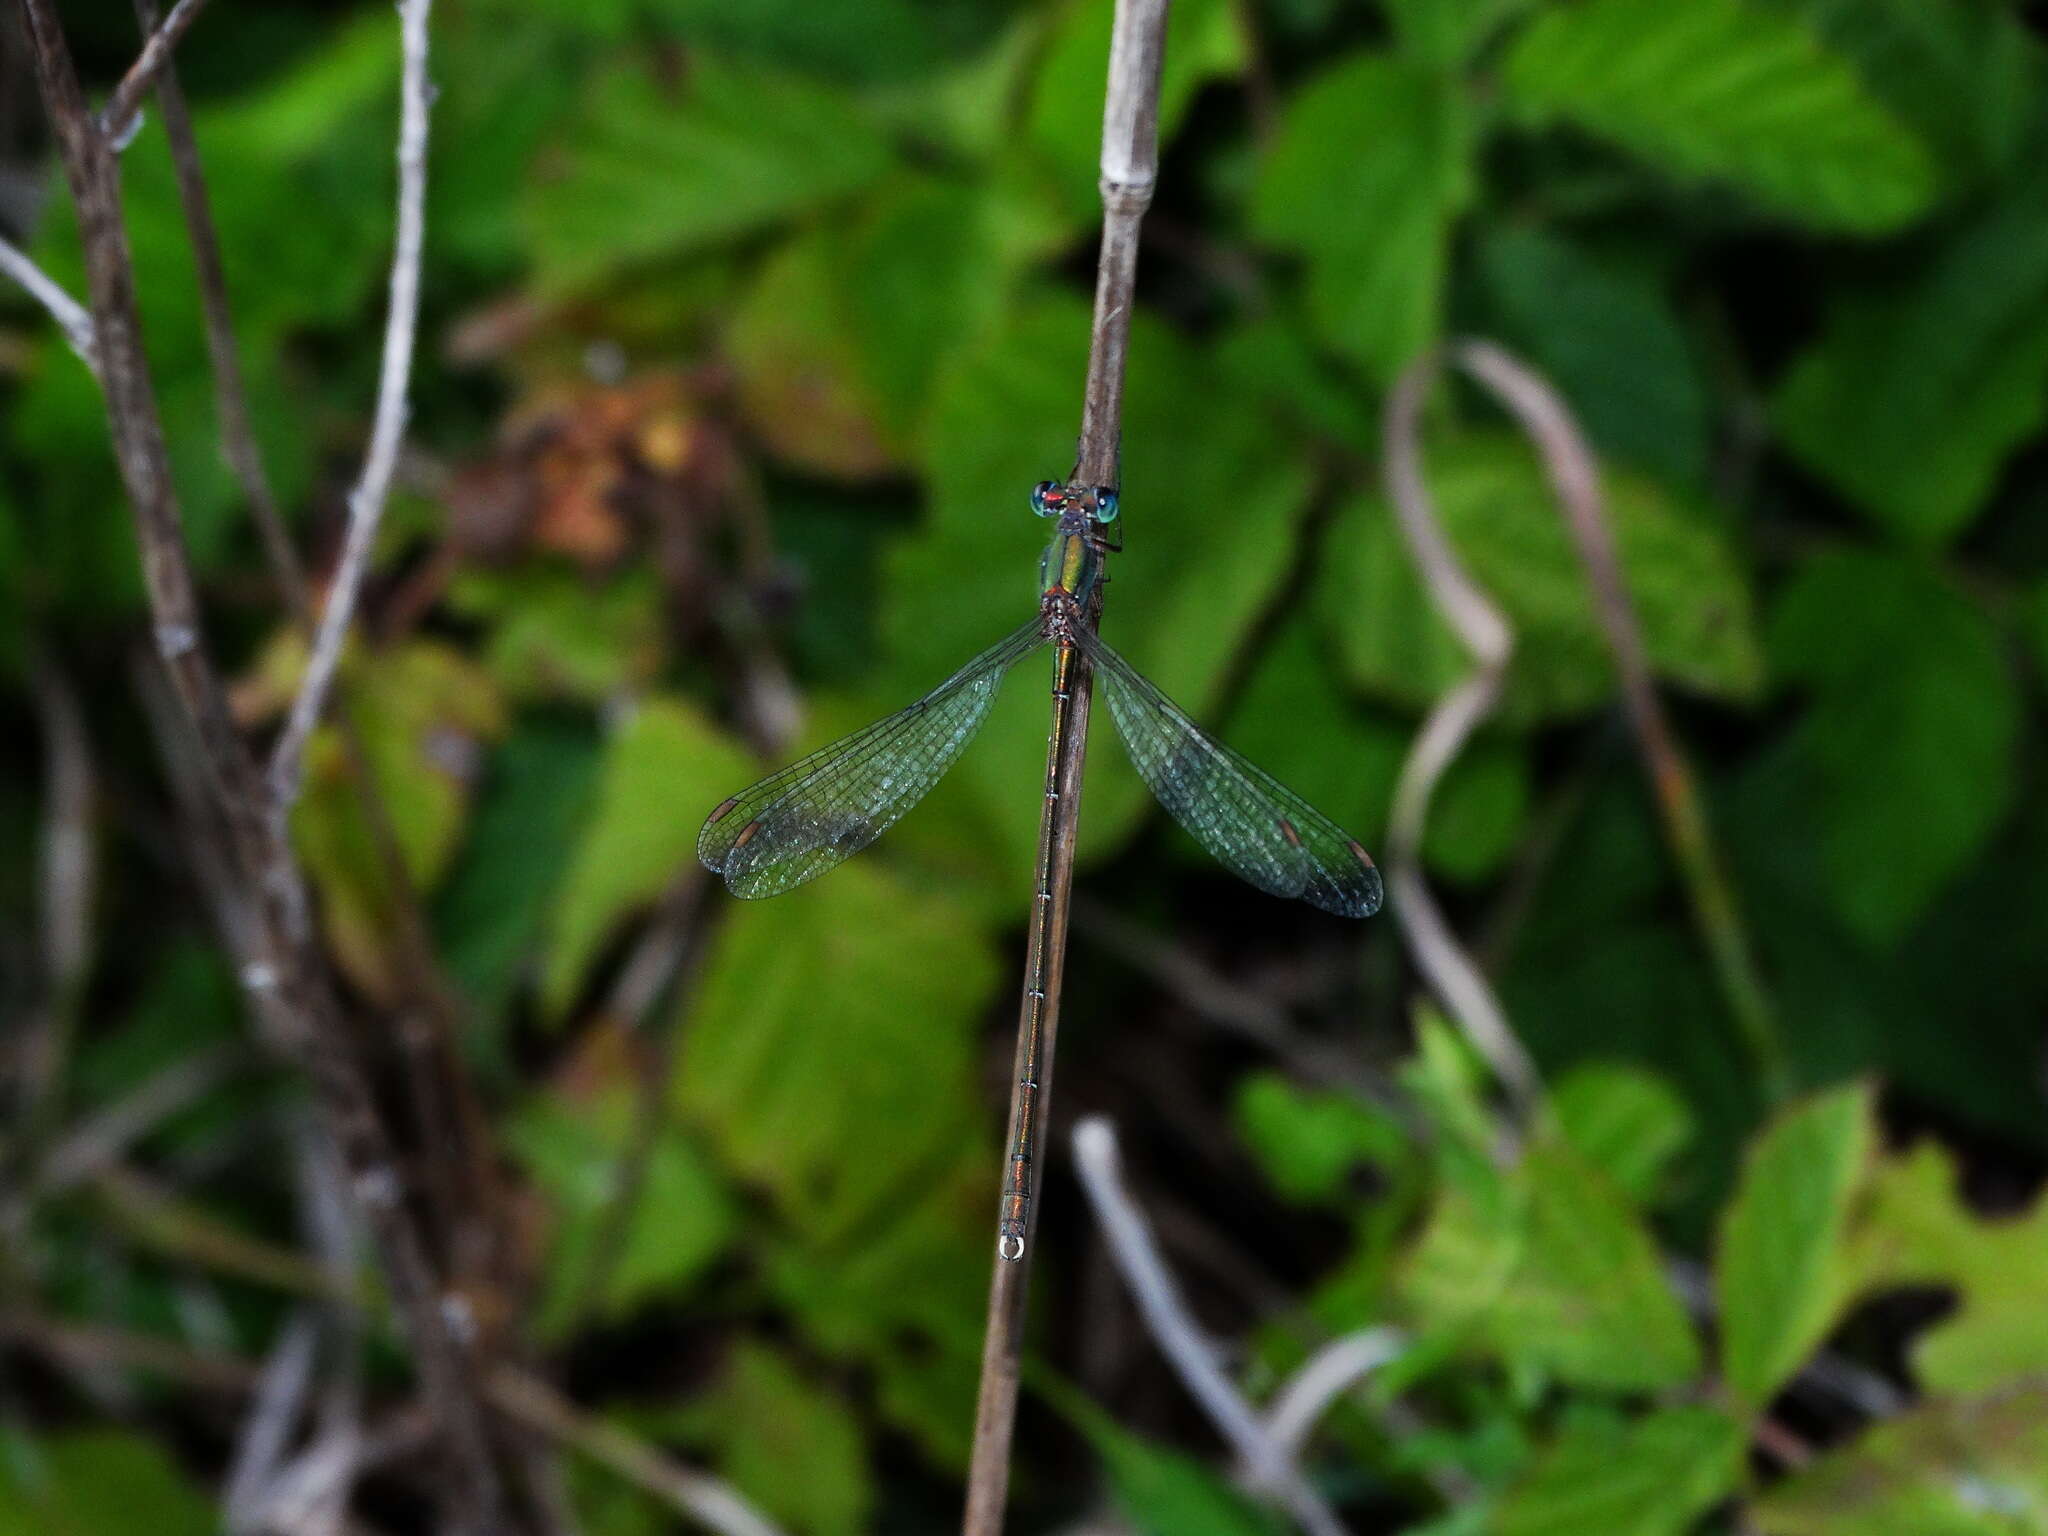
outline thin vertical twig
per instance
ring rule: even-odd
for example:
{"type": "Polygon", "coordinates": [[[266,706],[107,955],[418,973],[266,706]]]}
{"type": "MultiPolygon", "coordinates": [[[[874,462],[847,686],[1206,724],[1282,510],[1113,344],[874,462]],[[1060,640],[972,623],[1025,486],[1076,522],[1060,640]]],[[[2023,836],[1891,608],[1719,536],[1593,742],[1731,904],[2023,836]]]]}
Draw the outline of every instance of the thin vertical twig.
{"type": "MultiPolygon", "coordinates": [[[[310,623],[303,574],[254,436],[229,299],[222,253],[188,109],[175,67],[166,52],[154,82],[196,269],[223,456],[242,487],[283,598],[295,615],[310,623]]],[[[153,45],[171,25],[159,27],[156,0],[133,0],[138,20],[153,45]]],[[[194,0],[181,0],[170,18],[198,8],[194,0]]]]}
{"type": "MultiPolygon", "coordinates": [[[[1092,681],[1085,657],[1071,649],[1061,659],[1070,667],[1056,717],[1049,782],[1065,788],[1049,811],[1040,858],[1042,881],[1027,962],[1006,1147],[1024,1152],[1011,1168],[1019,1178],[1025,1232],[1001,1241],[993,1265],[962,1536],[1001,1536],[1005,1515],[1037,1211],[1064,964],[1081,783],[1092,698],[1092,681]]],[[[1104,212],[1081,429],[1072,481],[1081,486],[1116,486],[1120,479],[1121,414],[1141,223],[1156,184],[1158,105],[1170,0],[1116,0],[1107,73],[1099,173],[1104,212]]],[[[1101,598],[1099,586],[1082,623],[1097,622],[1101,598]]],[[[1005,1210],[1014,1207],[1006,1184],[1005,1210]]]]}
{"type": "MultiPolygon", "coordinates": [[[[1696,784],[1663,711],[1611,533],[1597,461],[1562,398],[1538,373],[1492,342],[1469,340],[1451,346],[1447,359],[1485,386],[1509,412],[1535,447],[1593,593],[1595,613],[1620,674],[1625,715],[1719,986],[1769,1099],[1789,1092],[1788,1055],[1728,878],[1712,840],[1696,784]]],[[[1507,619],[1463,571],[1434,513],[1422,470],[1419,412],[1446,359],[1433,353],[1411,365],[1390,396],[1385,419],[1385,473],[1389,497],[1433,602],[1478,663],[1476,671],[1432,710],[1402,775],[1390,824],[1397,906],[1417,962],[1446,1006],[1524,1106],[1536,1103],[1536,1073],[1484,976],[1449,931],[1421,875],[1419,847],[1431,792],[1442,774],[1497,703],[1514,641],[1507,619]]]]}
{"type": "MultiPolygon", "coordinates": [[[[450,1476],[443,1482],[445,1529],[478,1533],[510,1529],[475,1370],[421,1226],[408,1206],[394,1146],[317,951],[308,944],[305,889],[279,810],[237,727],[206,645],[159,413],[142,346],[139,311],[113,144],[92,119],[52,0],[20,0],[39,84],[78,217],[111,439],[135,521],[156,649],[197,743],[192,758],[204,780],[204,798],[223,846],[216,895],[237,910],[220,915],[222,930],[245,944],[235,955],[253,1010],[272,1040],[290,1050],[307,1074],[349,1171],[352,1191],[375,1232],[391,1290],[449,1457],[450,1476]]],[[[416,86],[408,115],[424,114],[424,0],[412,0],[403,16],[409,74],[416,86]]]]}
{"type": "MultiPolygon", "coordinates": [[[[1253,1476],[1255,1488],[1285,1509],[1309,1536],[1345,1536],[1346,1527],[1295,1466],[1292,1453],[1224,1371],[1215,1346],[1202,1334],[1158,1248],[1147,1220],[1124,1186],[1115,1130],[1106,1119],[1085,1119],[1072,1132],[1076,1167],[1113,1259],[1149,1333],[1212,1422],[1253,1476]]],[[[1307,1429],[1284,1423],[1297,1447],[1307,1429]]]]}
{"type": "Polygon", "coordinates": [[[401,122],[397,155],[399,182],[395,243],[381,371],[371,439],[360,478],[350,496],[343,550],[300,689],[272,755],[269,776],[279,815],[287,814],[299,794],[305,746],[323,711],[354,616],[390,490],[408,414],[408,392],[416,335],[424,232],[428,122],[432,91],[427,69],[429,0],[404,0],[399,7],[403,50],[401,122]]]}
{"type": "Polygon", "coordinates": [[[1790,1091],[1789,1058],[1729,878],[1713,841],[1696,781],[1676,741],[1655,686],[1642,635],[1616,551],[1596,460],[1561,396],[1540,375],[1494,343],[1469,340],[1452,354],[1460,367],[1487,386],[1513,414],[1539,450],[1570,535],[1593,590],[1595,614],[1613,654],[1621,682],[1624,709],[1670,847],[1724,997],[1769,1099],[1778,1100],[1790,1091]]]}
{"type": "Polygon", "coordinates": [[[1420,438],[1421,407],[1441,367],[1433,354],[1410,367],[1391,392],[1384,417],[1383,473],[1396,520],[1433,602],[1475,662],[1474,671],[1432,708],[1398,778],[1389,823],[1389,881],[1402,931],[1422,973],[1454,1021],[1489,1064],[1524,1120],[1537,1111],[1542,1091],[1537,1068],[1513,1030],[1490,983],[1453,936],[1422,871],[1421,846],[1435,789],[1465,743],[1496,706],[1515,641],[1508,619],[1464,571],[1434,511],[1422,465],[1420,438]]]}

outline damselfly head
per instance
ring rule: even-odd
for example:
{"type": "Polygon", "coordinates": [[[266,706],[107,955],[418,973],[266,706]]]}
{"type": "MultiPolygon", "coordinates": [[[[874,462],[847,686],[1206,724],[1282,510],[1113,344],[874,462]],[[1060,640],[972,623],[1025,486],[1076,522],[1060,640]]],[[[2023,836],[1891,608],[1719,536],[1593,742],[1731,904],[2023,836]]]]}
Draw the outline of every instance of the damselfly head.
{"type": "Polygon", "coordinates": [[[1046,518],[1058,516],[1065,508],[1069,499],[1065,487],[1059,482],[1051,480],[1038,482],[1030,494],[1031,508],[1036,515],[1046,518]]]}

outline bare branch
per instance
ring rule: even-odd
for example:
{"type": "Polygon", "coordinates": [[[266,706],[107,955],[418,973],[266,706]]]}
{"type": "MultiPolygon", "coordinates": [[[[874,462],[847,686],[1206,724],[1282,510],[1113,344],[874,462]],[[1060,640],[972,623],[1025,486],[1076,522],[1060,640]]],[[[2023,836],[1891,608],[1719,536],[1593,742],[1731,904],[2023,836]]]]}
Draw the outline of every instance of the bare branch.
{"type": "MultiPolygon", "coordinates": [[[[1034,913],[1020,1018],[1006,1145],[1011,1151],[1003,1207],[1011,1210],[1013,1180],[1026,1231],[999,1236],[992,1274],[963,1521],[963,1536],[999,1536],[1003,1528],[1034,1244],[1029,1241],[1049,1113],[1083,770],[1092,702],[1092,677],[1086,659],[1072,649],[1060,652],[1054,723],[1047,786],[1064,785],[1042,825],[1040,858],[1044,884],[1034,913]]],[[[1119,479],[1121,414],[1140,225],[1156,180],[1158,103],[1170,0],[1116,0],[1106,82],[1100,177],[1104,214],[1081,428],[1072,480],[1087,486],[1115,486],[1119,479]]],[[[1082,624],[1098,623],[1102,594],[1099,586],[1082,624]]]]}
{"type": "Polygon", "coordinates": [[[1283,1506],[1309,1536],[1344,1536],[1346,1529],[1335,1513],[1292,1464],[1254,1408],[1224,1372],[1216,1350],[1193,1319],[1155,1243],[1148,1222],[1124,1187],[1116,1134],[1108,1120],[1092,1116],[1076,1125],[1072,1139],[1076,1168],[1117,1267],[1150,1334],[1190,1392],[1243,1463],[1256,1470],[1261,1489],[1283,1506]]]}
{"type": "Polygon", "coordinates": [[[0,236],[0,272],[16,281],[46,310],[64,333],[72,349],[95,375],[100,372],[94,328],[89,312],[46,274],[22,251],[0,236]]]}
{"type": "Polygon", "coordinates": [[[1389,396],[1384,423],[1384,477],[1397,521],[1434,604],[1475,659],[1475,671],[1433,707],[1399,776],[1389,822],[1389,877],[1396,899],[1391,903],[1419,968],[1457,1025],[1488,1062],[1526,1120],[1541,1102],[1541,1080],[1490,984],[1451,933],[1422,872],[1421,845],[1435,789],[1468,740],[1496,705],[1515,639],[1507,619],[1466,574],[1444,532],[1427,489],[1420,453],[1420,411],[1441,364],[1433,354],[1410,366],[1389,396]]]}
{"type": "Polygon", "coordinates": [[[1312,1431],[1333,1402],[1366,1376],[1397,1358],[1407,1348],[1408,1340],[1397,1328],[1377,1327],[1350,1334],[1325,1344],[1284,1384],[1269,1407],[1265,1418],[1266,1434],[1276,1461],[1272,1466],[1251,1468],[1252,1477],[1273,1487],[1273,1479],[1290,1471],[1312,1431]]]}
{"type": "MultiPolygon", "coordinates": [[[[302,572],[255,439],[237,346],[220,244],[189,113],[175,69],[166,52],[155,85],[196,267],[223,456],[243,488],[284,601],[308,628],[312,627],[302,572]]],[[[159,37],[156,0],[135,0],[136,14],[144,32],[159,37]]],[[[172,12],[195,11],[200,0],[187,0],[172,12]]]]}
{"type": "Polygon", "coordinates": [[[137,129],[136,115],[145,96],[150,92],[160,72],[168,68],[175,47],[203,9],[207,0],[177,0],[166,20],[150,34],[138,58],[116,88],[100,118],[101,129],[116,146],[124,145],[137,129]]]}
{"type": "Polygon", "coordinates": [[[1771,1099],[1791,1091],[1788,1055],[1727,875],[1711,837],[1696,784],[1664,713],[1612,536],[1597,462],[1563,399],[1540,375],[1495,344],[1468,340],[1453,350],[1458,365],[1486,385],[1517,419],[1537,447],[1595,599],[1595,612],[1619,671],[1625,712],[1670,845],[1727,1003],[1771,1099]]]}
{"type": "Polygon", "coordinates": [[[388,497],[408,414],[407,397],[415,342],[424,233],[427,134],[432,91],[427,70],[429,0],[403,0],[399,7],[403,52],[396,230],[382,364],[372,434],[362,473],[349,499],[348,523],[341,557],[301,687],[271,759],[269,778],[278,816],[286,815],[300,791],[304,748],[324,709],[354,615],[388,497]]]}

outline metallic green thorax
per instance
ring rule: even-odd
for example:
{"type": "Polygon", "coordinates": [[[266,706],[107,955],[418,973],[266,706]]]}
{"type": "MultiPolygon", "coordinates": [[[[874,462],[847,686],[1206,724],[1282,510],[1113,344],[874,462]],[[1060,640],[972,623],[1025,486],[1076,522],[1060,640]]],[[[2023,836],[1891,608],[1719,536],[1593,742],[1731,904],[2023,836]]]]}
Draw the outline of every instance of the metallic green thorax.
{"type": "Polygon", "coordinates": [[[1101,557],[1089,534],[1084,531],[1067,529],[1064,519],[1042,559],[1040,585],[1041,594],[1058,591],[1072,597],[1077,604],[1087,604],[1101,578],[1101,557]]]}

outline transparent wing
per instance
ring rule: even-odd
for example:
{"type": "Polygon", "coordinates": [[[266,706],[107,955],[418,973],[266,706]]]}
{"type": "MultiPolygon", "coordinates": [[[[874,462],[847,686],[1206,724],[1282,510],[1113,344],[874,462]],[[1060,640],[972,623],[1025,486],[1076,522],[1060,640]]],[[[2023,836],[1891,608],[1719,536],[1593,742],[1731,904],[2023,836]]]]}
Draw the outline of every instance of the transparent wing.
{"type": "Polygon", "coordinates": [[[1272,894],[1304,900],[1323,910],[1350,917],[1370,917],[1382,903],[1382,880],[1366,851],[1342,829],[1258,767],[1213,739],[1099,637],[1077,627],[1076,640],[1101,677],[1108,706],[1133,762],[1162,805],[1215,857],[1251,884],[1272,894]]]}
{"type": "Polygon", "coordinates": [[[818,876],[869,845],[934,787],[984,722],[1007,668],[1045,642],[1037,619],[979,655],[917,702],[780,770],[717,806],[700,831],[697,854],[708,868],[722,875],[733,894],[750,899],[777,895],[818,876]]]}

